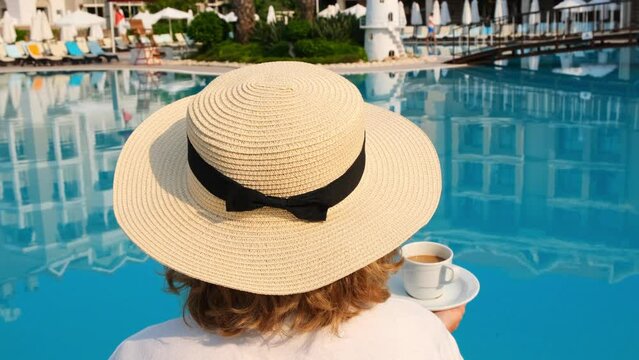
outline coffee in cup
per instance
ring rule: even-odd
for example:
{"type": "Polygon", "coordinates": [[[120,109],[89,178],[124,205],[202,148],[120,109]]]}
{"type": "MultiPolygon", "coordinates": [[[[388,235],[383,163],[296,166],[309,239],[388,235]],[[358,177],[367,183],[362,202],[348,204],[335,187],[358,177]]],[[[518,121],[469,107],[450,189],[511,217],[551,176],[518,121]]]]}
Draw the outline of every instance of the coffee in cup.
{"type": "Polygon", "coordinates": [[[445,259],[438,257],[440,256],[432,255],[414,255],[416,256],[412,256],[408,257],[409,260],[421,263],[437,263],[442,261],[445,259]]]}
{"type": "Polygon", "coordinates": [[[401,253],[405,260],[402,270],[402,275],[405,289],[409,295],[416,298],[425,300],[439,298],[443,293],[443,289],[445,285],[451,283],[454,279],[455,274],[452,266],[453,251],[448,247],[444,245],[432,242],[414,242],[406,245],[401,248],[401,253]]]}

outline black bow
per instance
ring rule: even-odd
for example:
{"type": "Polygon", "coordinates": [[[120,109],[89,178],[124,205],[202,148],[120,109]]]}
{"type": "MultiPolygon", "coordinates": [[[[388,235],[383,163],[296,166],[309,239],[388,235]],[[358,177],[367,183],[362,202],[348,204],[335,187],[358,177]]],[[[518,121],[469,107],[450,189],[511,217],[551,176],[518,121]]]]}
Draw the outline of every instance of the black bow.
{"type": "Polygon", "coordinates": [[[188,139],[188,160],[191,170],[200,183],[212,194],[226,202],[226,211],[232,212],[251,211],[266,206],[283,209],[288,211],[298,218],[309,221],[325,221],[328,209],[346,198],[357,186],[363,173],[365,164],[365,145],[363,145],[361,153],[348,170],[338,178],[324,187],[306,193],[285,198],[270,196],[264,194],[256,190],[245,187],[234,180],[224,175],[204,160],[197,152],[188,139]]]}
{"type": "Polygon", "coordinates": [[[251,211],[266,206],[283,209],[288,211],[300,219],[311,221],[322,221],[326,220],[326,216],[329,205],[323,202],[319,199],[304,195],[285,198],[274,197],[265,195],[258,191],[249,188],[245,188],[240,191],[232,191],[226,194],[226,210],[232,212],[251,211]]]}

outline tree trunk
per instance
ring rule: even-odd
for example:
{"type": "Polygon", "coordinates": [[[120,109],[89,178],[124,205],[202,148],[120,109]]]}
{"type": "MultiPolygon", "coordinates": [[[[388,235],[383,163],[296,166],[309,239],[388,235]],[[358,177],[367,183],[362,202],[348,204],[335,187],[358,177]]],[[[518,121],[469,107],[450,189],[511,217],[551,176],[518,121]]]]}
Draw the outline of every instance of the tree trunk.
{"type": "Polygon", "coordinates": [[[315,0],[297,0],[297,4],[300,12],[300,18],[312,22],[315,20],[315,0]]]}
{"type": "Polygon", "coordinates": [[[233,3],[238,20],[236,26],[237,33],[236,36],[237,40],[241,43],[249,43],[255,24],[255,8],[253,0],[233,0],[233,3]]]}

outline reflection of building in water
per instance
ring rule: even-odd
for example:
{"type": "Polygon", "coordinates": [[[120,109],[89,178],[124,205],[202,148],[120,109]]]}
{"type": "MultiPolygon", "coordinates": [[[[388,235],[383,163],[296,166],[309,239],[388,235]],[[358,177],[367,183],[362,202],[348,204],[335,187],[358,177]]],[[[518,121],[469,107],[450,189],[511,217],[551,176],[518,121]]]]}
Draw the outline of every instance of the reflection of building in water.
{"type": "Polygon", "coordinates": [[[534,83],[522,78],[508,79],[512,74],[495,75],[494,70],[478,68],[452,71],[438,82],[433,71],[406,76],[403,92],[402,112],[429,133],[439,152],[444,174],[444,191],[439,210],[431,224],[416,236],[452,244],[471,259],[496,261],[495,254],[513,257],[535,273],[553,270],[570,271],[606,278],[613,283],[639,271],[639,148],[639,130],[634,122],[639,113],[639,101],[631,95],[631,85],[607,83],[605,91],[599,88],[595,79],[589,85],[580,80],[579,87],[572,87],[570,81],[556,78],[549,84],[543,76],[534,83]]]}
{"type": "Polygon", "coordinates": [[[392,72],[390,73],[384,72],[368,73],[365,81],[366,101],[394,112],[401,113],[401,94],[404,81],[405,73],[392,72]]]}
{"type": "Polygon", "coordinates": [[[19,317],[20,310],[7,305],[8,299],[15,293],[16,281],[25,281],[27,290],[37,290],[38,274],[46,272],[60,277],[69,267],[93,269],[102,272],[113,272],[128,261],[145,261],[147,257],[128,241],[117,225],[112,206],[112,181],[119,151],[133,128],[151,112],[161,107],[172,95],[157,89],[157,75],[126,72],[102,72],[86,73],[56,74],[49,76],[28,76],[17,74],[0,77],[0,260],[0,316],[7,322],[19,317]]]}

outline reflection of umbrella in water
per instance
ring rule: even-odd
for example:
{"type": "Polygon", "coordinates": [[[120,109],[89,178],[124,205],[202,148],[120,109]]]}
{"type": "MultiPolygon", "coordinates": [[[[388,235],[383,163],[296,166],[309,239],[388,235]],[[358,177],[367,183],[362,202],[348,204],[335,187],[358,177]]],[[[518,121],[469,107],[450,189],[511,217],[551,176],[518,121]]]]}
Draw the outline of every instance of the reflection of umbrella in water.
{"type": "Polygon", "coordinates": [[[441,68],[437,67],[433,69],[435,81],[438,82],[439,82],[441,75],[441,68]]]}
{"type": "Polygon", "coordinates": [[[582,67],[563,67],[561,68],[557,68],[552,70],[553,73],[572,76],[578,77],[582,77],[588,75],[588,73],[586,69],[582,67]]]}
{"type": "Polygon", "coordinates": [[[130,70],[126,69],[123,69],[122,72],[122,83],[124,92],[126,95],[130,94],[130,87],[131,83],[130,74],[130,70]]]}
{"type": "Polygon", "coordinates": [[[572,54],[568,53],[564,53],[558,55],[560,59],[561,67],[564,68],[568,68],[572,67],[572,62],[573,58],[572,54]]]}
{"type": "Polygon", "coordinates": [[[535,71],[539,70],[540,56],[531,56],[527,58],[528,64],[528,69],[535,71]]]}
{"type": "Polygon", "coordinates": [[[171,94],[174,94],[183,91],[189,90],[197,86],[197,85],[194,80],[190,80],[186,81],[182,81],[174,82],[160,85],[160,89],[171,94]]]}
{"type": "Polygon", "coordinates": [[[100,94],[103,94],[105,89],[105,85],[106,79],[105,72],[100,71],[102,72],[91,72],[90,80],[91,82],[91,86],[96,89],[97,89],[100,94]]]}
{"type": "Polygon", "coordinates": [[[9,98],[8,87],[4,85],[0,85],[0,117],[4,117],[5,115],[7,102],[9,101],[8,96],[9,98]]]}
{"type": "Polygon", "coordinates": [[[54,76],[53,81],[53,87],[56,91],[55,100],[56,104],[63,104],[66,100],[67,91],[69,80],[69,75],[59,74],[54,76]]]}
{"type": "Polygon", "coordinates": [[[9,91],[11,103],[14,109],[14,110],[18,111],[20,104],[21,99],[22,77],[24,75],[18,74],[12,74],[9,80],[9,91]]]}
{"type": "Polygon", "coordinates": [[[581,67],[585,67],[587,72],[589,76],[597,78],[602,78],[608,75],[617,69],[617,65],[607,64],[592,64],[586,65],[581,67]]]}

